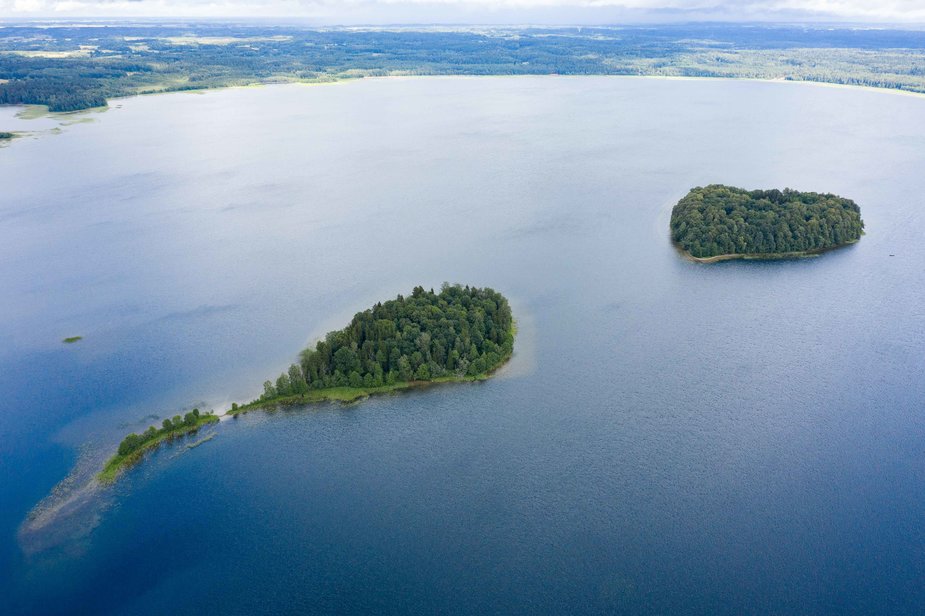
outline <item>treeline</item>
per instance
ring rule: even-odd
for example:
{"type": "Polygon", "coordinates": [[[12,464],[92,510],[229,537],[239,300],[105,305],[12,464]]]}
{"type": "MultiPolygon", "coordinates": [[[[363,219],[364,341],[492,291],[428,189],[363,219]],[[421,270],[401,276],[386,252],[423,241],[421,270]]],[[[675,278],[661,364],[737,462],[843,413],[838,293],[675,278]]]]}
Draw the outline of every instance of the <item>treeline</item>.
{"type": "Polygon", "coordinates": [[[311,30],[302,27],[215,24],[77,27],[11,26],[0,30],[0,104],[44,104],[54,111],[67,111],[104,105],[108,98],[157,91],[171,91],[279,81],[326,80],[389,75],[661,75],[739,77],[824,81],[925,91],[925,33],[915,31],[748,27],[707,25],[624,28],[497,28],[468,31],[311,30]]]}
{"type": "Polygon", "coordinates": [[[445,377],[472,377],[492,372],[511,355],[513,348],[513,319],[508,301],[493,289],[444,284],[439,293],[416,286],[409,297],[399,296],[355,315],[346,328],[328,333],[317,345],[302,352],[300,359],[274,381],[266,381],[259,401],[264,402],[334,387],[373,388],[413,381],[427,381],[445,377]]]}
{"type": "Polygon", "coordinates": [[[62,58],[25,57],[14,54],[0,56],[0,78],[6,82],[0,84],[0,104],[36,104],[47,105],[51,111],[68,111],[105,106],[107,98],[132,94],[145,85],[158,80],[151,65],[144,61],[127,61],[109,56],[62,58]]]}
{"type": "Polygon", "coordinates": [[[693,188],[674,208],[670,224],[672,240],[694,257],[702,258],[731,254],[771,254],[816,251],[838,246],[859,240],[864,227],[859,208],[852,200],[833,195],[789,190],[747,190],[721,185],[693,188]]]}
{"type": "Polygon", "coordinates": [[[125,437],[120,444],[117,451],[119,456],[127,456],[137,451],[158,438],[175,432],[188,432],[209,421],[214,421],[216,418],[210,414],[201,414],[198,408],[187,413],[183,416],[177,415],[173,419],[165,418],[160,429],[151,426],[141,434],[132,433],[125,437]]]}

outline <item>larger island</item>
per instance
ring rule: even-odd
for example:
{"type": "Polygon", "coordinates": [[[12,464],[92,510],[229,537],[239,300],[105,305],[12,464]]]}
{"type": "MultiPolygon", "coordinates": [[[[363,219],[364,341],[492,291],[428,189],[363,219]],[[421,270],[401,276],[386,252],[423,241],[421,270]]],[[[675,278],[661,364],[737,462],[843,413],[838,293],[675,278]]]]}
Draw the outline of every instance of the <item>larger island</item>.
{"type": "Polygon", "coordinates": [[[745,258],[789,258],[811,255],[859,241],[864,229],[859,207],[854,201],[834,195],[790,190],[749,190],[716,184],[693,189],[673,207],[670,225],[672,242],[691,259],[706,262],[745,258]]]}
{"type": "MultiPolygon", "coordinates": [[[[233,404],[227,414],[234,416],[252,409],[288,404],[300,404],[330,400],[348,402],[371,395],[435,383],[484,380],[490,376],[512,356],[515,328],[510,305],[505,297],[492,289],[444,284],[439,293],[417,286],[408,297],[400,295],[357,314],[344,329],[330,332],[314,346],[303,351],[300,360],[274,380],[266,380],[259,398],[245,405],[233,404]]],[[[194,409],[186,415],[164,420],[160,428],[152,426],[141,434],[129,433],[98,475],[100,482],[111,483],[127,468],[164,443],[196,432],[205,425],[218,421],[215,415],[194,409]]]]}

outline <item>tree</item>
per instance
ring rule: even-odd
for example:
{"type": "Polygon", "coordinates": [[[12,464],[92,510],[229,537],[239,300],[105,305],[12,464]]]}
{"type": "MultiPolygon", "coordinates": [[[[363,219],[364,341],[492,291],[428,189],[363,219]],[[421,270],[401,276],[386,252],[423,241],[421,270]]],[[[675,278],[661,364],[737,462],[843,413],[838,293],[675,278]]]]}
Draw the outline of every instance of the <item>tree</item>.
{"type": "Polygon", "coordinates": [[[283,373],[277,378],[276,385],[276,389],[278,397],[283,397],[287,396],[291,394],[291,388],[288,375],[287,373],[283,373]]]}
{"type": "Polygon", "coordinates": [[[307,391],[307,385],[301,367],[296,364],[292,364],[289,369],[288,376],[291,390],[294,395],[301,395],[307,391]]]}
{"type": "Polygon", "coordinates": [[[141,437],[135,433],[131,433],[123,439],[118,448],[117,455],[123,456],[127,455],[139,448],[143,441],[141,437]]]}
{"type": "Polygon", "coordinates": [[[409,381],[413,378],[413,373],[410,360],[407,358],[409,357],[402,355],[398,363],[398,372],[400,380],[405,381],[409,381]]]}

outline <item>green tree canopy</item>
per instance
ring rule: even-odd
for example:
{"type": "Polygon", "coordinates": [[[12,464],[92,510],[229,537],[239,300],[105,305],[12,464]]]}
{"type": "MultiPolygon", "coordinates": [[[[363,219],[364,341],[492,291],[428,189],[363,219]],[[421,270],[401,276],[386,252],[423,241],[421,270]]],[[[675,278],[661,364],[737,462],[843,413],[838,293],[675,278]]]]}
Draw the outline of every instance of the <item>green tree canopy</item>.
{"type": "Polygon", "coordinates": [[[857,241],[863,232],[864,224],[860,216],[860,208],[851,200],[834,195],[790,190],[748,190],[720,185],[693,188],[673,209],[670,223],[672,240],[694,257],[702,258],[720,255],[747,254],[774,254],[818,251],[857,241]]]}
{"type": "Polygon", "coordinates": [[[506,298],[492,289],[444,284],[439,293],[416,287],[408,297],[399,295],[396,299],[378,303],[368,310],[358,313],[344,329],[330,332],[312,348],[303,351],[299,363],[294,364],[274,382],[266,381],[260,400],[266,401],[332,387],[378,387],[402,381],[425,381],[447,376],[472,376],[492,371],[511,355],[513,347],[513,322],[511,310],[506,298]]]}

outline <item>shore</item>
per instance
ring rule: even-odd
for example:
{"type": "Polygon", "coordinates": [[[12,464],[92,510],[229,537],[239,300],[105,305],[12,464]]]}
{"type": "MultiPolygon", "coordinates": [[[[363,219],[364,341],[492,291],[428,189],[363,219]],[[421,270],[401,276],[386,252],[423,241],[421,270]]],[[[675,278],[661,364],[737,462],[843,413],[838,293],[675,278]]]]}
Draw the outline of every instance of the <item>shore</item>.
{"type": "Polygon", "coordinates": [[[781,260],[811,258],[817,257],[825,253],[855,244],[860,240],[854,240],[835,246],[807,251],[800,251],[781,253],[734,253],[711,256],[712,257],[696,257],[676,243],[674,245],[677,251],[686,259],[693,262],[706,264],[732,260],[781,260]]]}
{"type": "Polygon", "coordinates": [[[0,105],[0,107],[19,107],[23,109],[15,115],[19,120],[29,120],[41,118],[62,119],[88,113],[99,113],[107,111],[112,103],[135,97],[172,94],[202,94],[214,91],[233,89],[245,89],[272,86],[326,86],[371,80],[465,79],[509,78],[527,78],[572,79],[598,78],[619,79],[646,79],[672,81],[735,81],[776,84],[799,84],[820,87],[868,91],[916,97],[925,97],[925,92],[918,92],[904,89],[808,80],[797,80],[781,78],[730,77],[662,75],[567,74],[471,75],[403,75],[397,74],[378,76],[352,76],[305,80],[293,80],[289,81],[238,83],[198,89],[187,89],[177,90],[154,88],[129,95],[107,99],[107,106],[97,107],[68,111],[52,112],[44,105],[0,105]]]}
{"type": "Polygon", "coordinates": [[[276,406],[291,406],[329,402],[339,402],[346,403],[355,402],[372,396],[388,394],[398,391],[423,388],[435,385],[450,383],[462,383],[484,381],[491,377],[493,373],[506,364],[511,357],[507,357],[491,372],[472,376],[456,377],[439,377],[435,379],[423,381],[405,381],[383,386],[366,388],[342,387],[335,387],[310,391],[304,394],[281,397],[265,401],[257,400],[241,406],[233,407],[222,415],[233,417],[251,410],[272,408],[276,406]]]}
{"type": "Polygon", "coordinates": [[[145,442],[137,449],[126,455],[117,454],[110,458],[96,477],[101,484],[111,484],[127,469],[141,461],[146,454],[157,449],[162,443],[194,433],[204,426],[219,421],[219,417],[211,414],[204,414],[199,416],[194,425],[183,425],[178,428],[163,431],[150,440],[145,442]]]}

